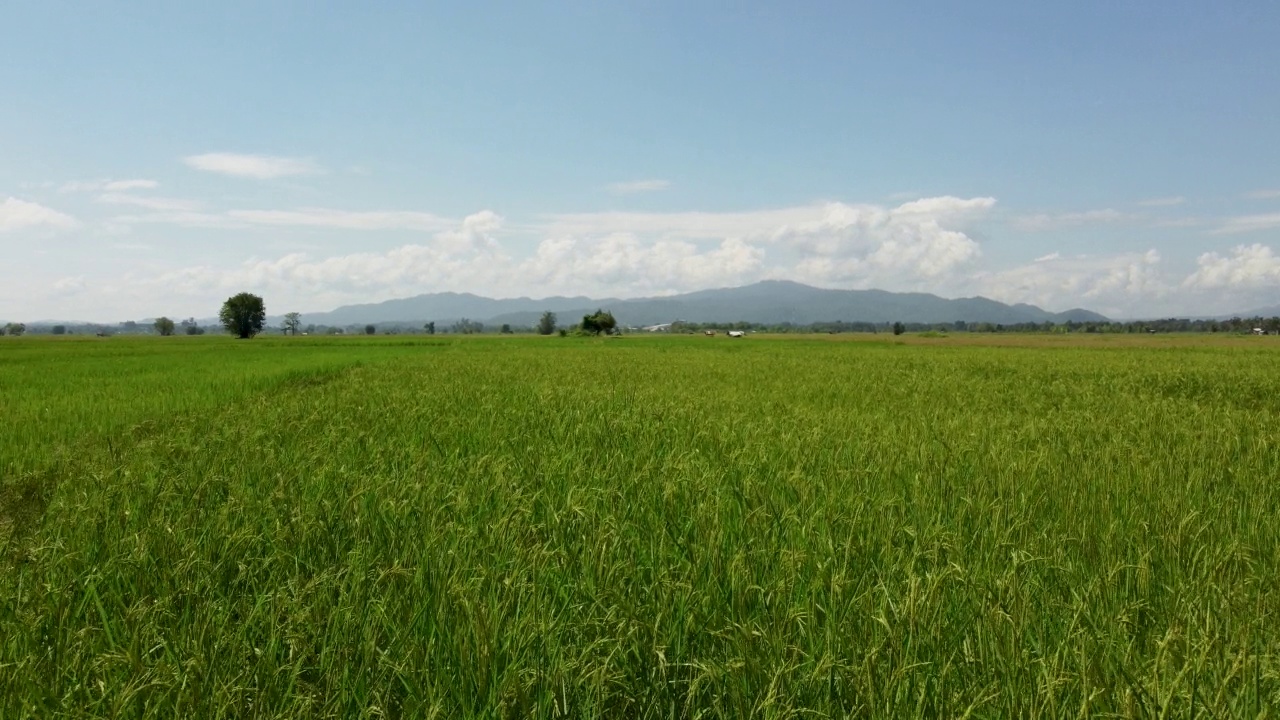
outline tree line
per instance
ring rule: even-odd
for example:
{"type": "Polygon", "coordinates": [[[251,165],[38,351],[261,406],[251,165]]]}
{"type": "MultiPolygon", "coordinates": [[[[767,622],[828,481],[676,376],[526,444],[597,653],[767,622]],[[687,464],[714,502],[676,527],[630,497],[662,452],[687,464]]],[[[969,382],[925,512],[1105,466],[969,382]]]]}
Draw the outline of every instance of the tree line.
{"type": "Polygon", "coordinates": [[[701,323],[678,321],[671,324],[670,332],[698,333],[707,330],[738,330],[775,333],[882,333],[901,334],[905,332],[1036,333],[1105,333],[1120,334],[1143,333],[1249,333],[1258,328],[1270,334],[1280,334],[1280,317],[1265,318],[1258,316],[1246,318],[1237,317],[1228,319],[1196,319],[1174,318],[1154,320],[1120,321],[1085,321],[1008,323],[972,322],[959,321],[944,323],[860,322],[837,321],[809,323],[760,323],[744,322],[722,323],[701,323]]]}
{"type": "MultiPolygon", "coordinates": [[[[1260,330],[1268,334],[1280,334],[1280,317],[1256,317],[1222,319],[1167,318],[1159,320],[1034,322],[1004,324],[987,322],[920,323],[837,321],[809,323],[699,322],[677,321],[670,323],[669,331],[676,333],[737,330],[776,333],[890,333],[896,335],[908,332],[1030,333],[1107,333],[1116,334],[1151,333],[1248,333],[1260,330]]],[[[614,335],[622,331],[611,312],[598,308],[594,313],[587,313],[579,323],[561,327],[555,312],[545,311],[533,327],[513,327],[506,323],[497,328],[486,327],[482,322],[461,317],[439,332],[469,335],[495,331],[501,334],[532,332],[542,335],[614,335]]],[[[265,330],[266,307],[261,297],[246,291],[226,299],[219,313],[219,321],[225,331],[241,338],[251,338],[265,330]]],[[[349,330],[373,336],[380,330],[378,325],[337,327],[311,324],[303,326],[300,312],[284,314],[280,330],[284,334],[344,334],[349,330]]],[[[150,327],[161,336],[205,334],[206,330],[192,317],[176,323],[168,317],[158,317],[150,327]]],[[[51,334],[60,335],[70,332],[95,332],[100,335],[109,334],[113,327],[94,324],[70,326],[60,324],[50,327],[51,334]]],[[[438,323],[431,321],[418,328],[400,323],[384,324],[381,329],[383,333],[418,332],[435,335],[438,323]]],[[[21,335],[29,330],[23,322],[0,325],[0,335],[21,335]]],[[[145,332],[145,326],[131,320],[118,325],[119,330],[128,333],[145,332]]]]}

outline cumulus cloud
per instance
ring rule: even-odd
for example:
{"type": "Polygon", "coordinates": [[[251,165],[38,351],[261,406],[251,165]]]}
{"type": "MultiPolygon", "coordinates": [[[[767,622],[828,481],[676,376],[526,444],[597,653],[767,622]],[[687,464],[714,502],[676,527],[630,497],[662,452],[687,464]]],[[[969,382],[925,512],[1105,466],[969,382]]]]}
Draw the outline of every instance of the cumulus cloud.
{"type": "Polygon", "coordinates": [[[1280,228],[1280,213],[1271,213],[1231,217],[1226,219],[1217,229],[1213,230],[1211,234],[1235,234],[1280,228]]]}
{"type": "Polygon", "coordinates": [[[1275,287],[1280,281],[1280,259],[1268,245],[1256,244],[1236,246],[1225,255],[1208,251],[1197,258],[1197,270],[1185,279],[1183,288],[1197,290],[1250,290],[1275,287]]]}
{"type": "Polygon", "coordinates": [[[77,221],[70,216],[33,202],[24,201],[13,197],[9,197],[0,204],[0,232],[7,232],[36,227],[47,227],[55,229],[69,229],[77,226],[77,221]]]}
{"type": "Polygon", "coordinates": [[[502,218],[489,210],[470,215],[454,228],[438,233],[429,243],[405,245],[382,253],[367,252],[315,259],[304,253],[291,253],[275,259],[252,259],[235,268],[226,269],[204,266],[179,269],[141,282],[173,293],[195,295],[244,287],[283,291],[296,294],[383,299],[435,287],[493,287],[506,279],[501,270],[510,266],[510,260],[491,235],[502,227],[502,218]]]}
{"type": "Polygon", "coordinates": [[[1026,232],[1035,232],[1048,231],[1094,224],[1107,224],[1135,220],[1137,216],[1109,208],[1097,210],[1051,214],[1044,213],[1024,215],[1013,218],[1012,224],[1015,229],[1026,232]]]}
{"type": "MultiPolygon", "coordinates": [[[[788,279],[826,287],[929,291],[948,296],[982,295],[1006,302],[1029,302],[1055,311],[1081,305],[1115,317],[1181,313],[1212,314],[1275,301],[1267,294],[1280,283],[1280,258],[1266,245],[1254,244],[1201,255],[1194,268],[1169,266],[1156,250],[1095,256],[1040,251],[1040,258],[1004,269],[984,270],[979,263],[984,251],[971,232],[992,217],[994,198],[930,197],[889,205],[832,202],[745,212],[593,213],[550,215],[512,226],[488,209],[456,220],[416,211],[352,211],[323,208],[205,212],[189,201],[118,191],[101,193],[101,202],[142,208],[151,212],[111,219],[115,222],[166,222],[189,226],[232,228],[329,228],[354,232],[389,231],[420,233],[396,248],[332,255],[294,248],[232,265],[208,264],[126,276],[118,283],[96,284],[77,300],[114,296],[141,305],[160,295],[183,298],[191,307],[215,304],[231,292],[247,289],[270,293],[273,302],[315,308],[449,290],[496,296],[575,294],[635,297],[747,284],[763,279],[788,279]]],[[[49,209],[11,198],[0,206],[0,229],[29,225],[49,209]]]]}
{"type": "Polygon", "coordinates": [[[871,205],[857,206],[834,203],[825,205],[819,217],[780,228],[774,239],[801,255],[796,267],[801,277],[822,283],[861,286],[892,284],[900,288],[917,288],[924,280],[934,281],[980,256],[979,244],[962,231],[948,227],[982,216],[995,205],[994,198],[963,199],[946,196],[912,201],[891,209],[871,205]]]}
{"type": "Polygon", "coordinates": [[[1093,255],[1064,256],[1056,252],[1041,257],[1030,263],[1001,271],[981,273],[976,279],[974,287],[980,294],[1006,303],[1028,303],[1051,309],[1060,309],[1080,305],[1114,316],[1132,315],[1145,304],[1165,297],[1171,290],[1161,271],[1161,255],[1152,248],[1144,253],[1124,253],[1103,256],[1093,255]]]}
{"type": "Polygon", "coordinates": [[[985,215],[995,200],[943,197],[913,201],[893,208],[836,203],[744,213],[608,213],[550,216],[538,224],[516,229],[541,238],[527,252],[514,252],[502,239],[511,232],[498,214],[484,210],[457,222],[418,213],[349,213],[316,209],[297,211],[232,211],[225,216],[233,222],[373,229],[432,230],[430,240],[385,251],[316,258],[301,252],[273,259],[255,259],[229,271],[206,267],[179,270],[160,278],[172,292],[218,292],[240,285],[284,288],[313,297],[371,300],[430,291],[463,290],[494,295],[574,293],[656,295],[784,277],[811,283],[913,289],[941,281],[980,255],[980,247],[963,230],[964,225],[985,215]]]}
{"type": "Polygon", "coordinates": [[[572,269],[552,275],[564,282],[568,271],[584,276],[632,278],[629,289],[664,288],[674,291],[745,282],[763,277],[786,276],[811,283],[914,288],[980,256],[979,245],[958,228],[985,215],[996,204],[993,198],[964,199],[946,196],[916,200],[894,207],[833,203],[736,213],[595,213],[550,216],[543,229],[549,237],[539,248],[539,255],[572,269]],[[652,283],[633,278],[657,278],[652,283]],[[592,256],[597,253],[609,261],[592,256]]]}
{"type": "Polygon", "coordinates": [[[612,183],[608,187],[609,192],[615,195],[626,195],[664,190],[668,188],[670,184],[668,180],[654,179],[642,180],[612,183]]]}
{"type": "Polygon", "coordinates": [[[198,170],[233,176],[261,179],[271,179],[281,177],[321,173],[322,169],[315,163],[308,159],[232,153],[206,153],[183,158],[183,162],[190,167],[198,170]]]}
{"type": "Polygon", "coordinates": [[[706,250],[689,241],[666,239],[648,242],[633,234],[617,233],[597,238],[564,237],[543,240],[533,256],[512,268],[515,276],[538,287],[551,288],[558,292],[617,293],[632,295],[661,295],[680,291],[732,284],[757,278],[762,268],[765,251],[738,238],[728,238],[706,250]]]}

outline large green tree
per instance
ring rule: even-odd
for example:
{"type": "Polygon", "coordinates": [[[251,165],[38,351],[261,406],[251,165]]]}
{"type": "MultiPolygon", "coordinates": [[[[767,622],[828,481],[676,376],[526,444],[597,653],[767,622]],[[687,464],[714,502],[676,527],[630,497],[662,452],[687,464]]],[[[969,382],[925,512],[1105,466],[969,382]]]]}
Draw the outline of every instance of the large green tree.
{"type": "Polygon", "coordinates": [[[300,313],[296,312],[291,312],[285,314],[282,324],[282,330],[287,334],[296,336],[301,325],[300,317],[300,313]]]}
{"type": "Polygon", "coordinates": [[[612,334],[616,327],[616,321],[610,312],[599,309],[593,314],[584,315],[581,326],[582,331],[596,335],[603,334],[612,334]]]}
{"type": "Polygon", "coordinates": [[[557,323],[557,318],[555,313],[550,311],[545,311],[542,315],[538,323],[537,329],[539,334],[544,335],[550,335],[555,332],[557,323]]]}
{"type": "Polygon", "coordinates": [[[247,292],[243,292],[229,298],[224,302],[219,315],[220,321],[229,333],[233,334],[242,339],[251,338],[263,329],[266,316],[265,304],[262,298],[247,292]]]}
{"type": "Polygon", "coordinates": [[[162,317],[155,319],[154,326],[157,332],[162,336],[170,336],[174,334],[175,326],[174,321],[166,317],[162,316],[162,317]]]}

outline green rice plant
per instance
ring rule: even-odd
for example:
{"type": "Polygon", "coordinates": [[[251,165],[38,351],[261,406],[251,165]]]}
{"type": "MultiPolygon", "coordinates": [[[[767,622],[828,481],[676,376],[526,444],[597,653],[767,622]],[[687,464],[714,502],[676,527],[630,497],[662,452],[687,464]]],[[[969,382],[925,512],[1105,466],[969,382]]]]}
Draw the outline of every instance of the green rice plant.
{"type": "MultiPolygon", "coordinates": [[[[110,394],[47,406],[50,420],[6,433],[33,448],[57,443],[73,451],[8,461],[40,500],[7,500],[0,521],[0,715],[7,717],[530,717],[858,717],[1269,716],[1280,703],[1280,568],[1277,354],[1269,348],[1198,343],[994,346],[752,337],[748,343],[631,336],[622,339],[484,338],[238,343],[217,339],[177,350],[160,340],[118,345],[121,374],[110,394]],[[93,402],[111,403],[120,420],[100,422],[93,402]],[[159,382],[176,397],[159,403],[145,391],[159,382]]],[[[4,356],[3,383],[40,377],[41,391],[11,394],[29,419],[39,397],[77,395],[96,373],[88,356],[107,351],[47,340],[4,356]],[[44,378],[35,365],[81,368],[44,378]]]]}

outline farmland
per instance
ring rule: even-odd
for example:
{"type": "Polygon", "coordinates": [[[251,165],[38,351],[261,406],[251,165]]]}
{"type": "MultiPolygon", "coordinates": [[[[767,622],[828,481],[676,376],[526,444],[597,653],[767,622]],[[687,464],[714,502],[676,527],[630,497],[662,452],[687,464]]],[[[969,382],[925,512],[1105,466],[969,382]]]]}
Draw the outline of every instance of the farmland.
{"type": "Polygon", "coordinates": [[[0,717],[971,717],[1158,716],[1276,717],[1280,688],[1280,346],[1270,338],[893,338],[868,337],[377,338],[2,339],[0,365],[0,717]]]}

